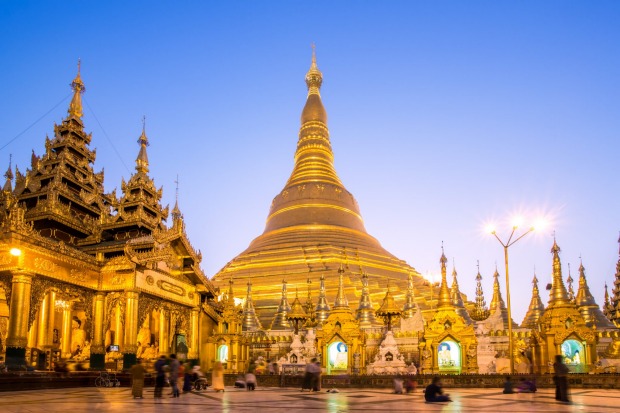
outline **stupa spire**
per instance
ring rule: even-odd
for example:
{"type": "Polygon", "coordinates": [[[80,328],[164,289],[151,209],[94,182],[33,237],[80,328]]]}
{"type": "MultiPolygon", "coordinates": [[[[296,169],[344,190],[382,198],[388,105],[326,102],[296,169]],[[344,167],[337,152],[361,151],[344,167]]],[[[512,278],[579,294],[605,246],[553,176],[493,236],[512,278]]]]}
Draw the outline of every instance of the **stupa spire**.
{"type": "Polygon", "coordinates": [[[143,124],[142,133],[139,138],[137,142],[140,144],[140,148],[139,153],[136,159],[136,171],[146,174],[149,170],[149,163],[146,149],[149,144],[148,139],[145,132],[145,117],[143,117],[143,124]]]}
{"type": "Polygon", "coordinates": [[[490,311],[493,312],[495,311],[498,305],[499,305],[502,310],[506,309],[505,303],[502,297],[501,292],[499,281],[499,273],[496,265],[494,274],[493,293],[492,299],[490,305],[490,311]]]}
{"type": "Polygon", "coordinates": [[[12,181],[14,177],[12,170],[12,155],[10,155],[9,164],[7,170],[4,175],[6,179],[3,189],[4,192],[12,192],[12,181]]]}
{"type": "Polygon", "coordinates": [[[81,67],[81,61],[82,60],[78,59],[78,67],[77,74],[71,84],[73,91],[73,97],[70,103],[68,111],[69,117],[72,117],[81,120],[83,113],[82,101],[81,96],[85,91],[85,87],[80,75],[81,67]]]}
{"type": "Polygon", "coordinates": [[[273,319],[271,326],[271,330],[277,330],[288,329],[291,327],[287,317],[291,311],[291,307],[288,301],[287,294],[287,284],[286,280],[282,280],[282,295],[281,300],[273,319]]]}
{"type": "Polygon", "coordinates": [[[442,254],[440,259],[442,280],[441,283],[438,300],[438,308],[452,307],[452,301],[450,291],[448,287],[447,275],[447,271],[446,267],[447,259],[444,253],[444,248],[442,242],[442,254]]]}
{"type": "Polygon", "coordinates": [[[246,299],[243,310],[243,320],[242,327],[244,331],[254,331],[261,330],[262,326],[257,316],[254,306],[252,296],[252,285],[251,281],[248,281],[247,286],[247,290],[246,299]]]}
{"type": "Polygon", "coordinates": [[[570,263],[567,264],[568,268],[568,276],[567,280],[568,290],[568,296],[569,300],[571,303],[575,303],[575,295],[573,287],[573,281],[574,281],[571,275],[570,264],[570,263]]]}
{"type": "Polygon", "coordinates": [[[410,318],[414,317],[417,308],[415,303],[414,296],[414,291],[413,274],[410,272],[408,276],[408,280],[406,298],[405,304],[403,308],[403,318],[410,318]]]}
{"type": "Polygon", "coordinates": [[[338,290],[334,305],[334,309],[350,309],[344,290],[344,281],[343,277],[345,271],[344,266],[342,262],[338,270],[339,278],[339,283],[338,290]]]}
{"type": "Polygon", "coordinates": [[[544,305],[540,297],[538,285],[538,280],[535,273],[532,282],[532,296],[528,310],[522,322],[522,327],[531,329],[535,327],[536,323],[540,320],[544,312],[544,305]]]}
{"type": "MultiPolygon", "coordinates": [[[[619,309],[620,301],[620,256],[616,265],[616,270],[610,300],[610,305],[609,318],[616,326],[620,325],[620,307],[619,309]]],[[[619,247],[619,255],[620,253],[620,238],[618,239],[619,247]]]]}
{"type": "Polygon", "coordinates": [[[368,275],[362,271],[361,275],[362,289],[362,293],[360,299],[358,308],[356,313],[356,318],[360,323],[360,328],[368,328],[373,326],[376,322],[374,315],[374,309],[370,297],[368,282],[368,275]]]}
{"type": "Polygon", "coordinates": [[[478,272],[475,278],[476,282],[476,292],[475,307],[473,315],[472,313],[472,318],[477,321],[481,321],[486,319],[489,315],[489,310],[487,309],[482,286],[482,277],[480,273],[479,266],[479,262],[478,260],[477,265],[478,272]]]}
{"type": "Polygon", "coordinates": [[[452,271],[453,280],[451,290],[451,296],[452,302],[455,308],[457,313],[464,319],[466,323],[470,324],[474,322],[473,321],[470,316],[465,307],[460,291],[457,278],[457,271],[453,262],[453,273],[452,271]]]}
{"type": "Polygon", "coordinates": [[[613,324],[608,320],[597,304],[589,289],[586,278],[585,269],[581,261],[579,269],[579,285],[576,297],[575,298],[575,302],[588,327],[596,326],[597,330],[614,328],[613,324]]]}
{"type": "Polygon", "coordinates": [[[316,318],[318,325],[321,325],[328,317],[330,313],[331,309],[328,303],[326,296],[325,281],[325,277],[323,273],[320,278],[320,289],[318,301],[316,308],[316,318]]]}
{"type": "Polygon", "coordinates": [[[563,306],[570,304],[570,302],[567,291],[562,278],[561,262],[559,257],[560,249],[554,237],[554,242],[550,252],[553,254],[552,277],[552,286],[549,297],[548,307],[563,306]]]}
{"type": "Polygon", "coordinates": [[[606,317],[611,320],[611,305],[610,298],[609,296],[607,283],[605,281],[604,288],[604,299],[603,312],[606,317]]]}
{"type": "Polygon", "coordinates": [[[305,311],[307,315],[307,319],[306,324],[309,327],[314,327],[316,324],[316,314],[314,305],[312,299],[311,286],[312,282],[309,276],[307,279],[307,299],[305,305],[305,311]]]}

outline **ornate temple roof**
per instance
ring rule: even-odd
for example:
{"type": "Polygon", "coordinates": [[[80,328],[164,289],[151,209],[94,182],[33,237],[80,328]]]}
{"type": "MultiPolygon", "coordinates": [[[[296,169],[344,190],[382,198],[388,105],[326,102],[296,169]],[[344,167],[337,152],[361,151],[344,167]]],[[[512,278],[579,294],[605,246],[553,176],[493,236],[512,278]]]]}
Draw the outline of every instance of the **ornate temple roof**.
{"type": "MultiPolygon", "coordinates": [[[[357,201],[345,187],[336,173],[325,108],[322,101],[321,92],[323,76],[318,67],[314,51],[311,64],[305,78],[308,91],[301,117],[301,122],[292,172],[284,187],[274,198],[266,222],[264,232],[250,243],[249,247],[223,267],[212,279],[217,284],[225,281],[231,276],[238,280],[251,277],[255,283],[254,295],[256,307],[262,320],[268,321],[276,308],[279,294],[279,282],[283,277],[292,285],[300,287],[306,283],[309,270],[315,281],[324,274],[326,294],[331,300],[335,297],[338,287],[338,269],[344,260],[348,271],[343,280],[343,287],[355,309],[361,294],[362,284],[360,275],[364,270],[368,275],[368,282],[371,298],[379,299],[389,279],[393,279],[393,293],[403,300],[406,293],[408,275],[412,272],[414,284],[420,289],[425,280],[408,264],[389,253],[366,231],[357,201]]],[[[423,303],[427,297],[420,296],[415,298],[423,303]]]]}
{"type": "Polygon", "coordinates": [[[451,295],[452,301],[455,307],[457,312],[468,324],[473,322],[473,321],[465,307],[464,303],[459,287],[457,277],[457,272],[455,267],[453,267],[453,273],[452,271],[453,281],[451,291],[451,295]]]}
{"type": "Polygon", "coordinates": [[[477,274],[475,278],[476,282],[476,292],[475,307],[473,312],[471,316],[473,320],[481,321],[489,317],[490,313],[486,305],[486,299],[485,301],[482,285],[482,275],[480,274],[479,263],[477,264],[478,270],[477,274]]]}

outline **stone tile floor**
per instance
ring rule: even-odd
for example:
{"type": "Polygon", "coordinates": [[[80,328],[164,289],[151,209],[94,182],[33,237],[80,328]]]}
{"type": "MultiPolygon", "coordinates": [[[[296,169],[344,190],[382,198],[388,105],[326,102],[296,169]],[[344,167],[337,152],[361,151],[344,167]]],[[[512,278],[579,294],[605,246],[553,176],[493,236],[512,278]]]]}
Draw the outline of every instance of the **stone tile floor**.
{"type": "MultiPolygon", "coordinates": [[[[424,403],[422,392],[403,395],[392,394],[387,390],[340,389],[340,393],[310,393],[288,388],[259,388],[253,392],[231,388],[224,392],[216,393],[210,390],[185,394],[178,399],[166,397],[158,401],[153,400],[153,388],[145,388],[144,399],[132,399],[130,388],[74,388],[62,389],[0,393],[0,412],[5,413],[23,412],[68,413],[97,412],[173,412],[177,413],[210,412],[332,412],[443,412],[505,412],[510,413],[531,412],[616,412],[620,410],[620,390],[576,389],[571,392],[572,404],[564,404],[554,401],[554,389],[542,389],[535,394],[523,394],[503,395],[500,389],[447,389],[454,402],[449,403],[431,404],[424,403]]],[[[165,389],[164,395],[170,390],[165,389]]]]}

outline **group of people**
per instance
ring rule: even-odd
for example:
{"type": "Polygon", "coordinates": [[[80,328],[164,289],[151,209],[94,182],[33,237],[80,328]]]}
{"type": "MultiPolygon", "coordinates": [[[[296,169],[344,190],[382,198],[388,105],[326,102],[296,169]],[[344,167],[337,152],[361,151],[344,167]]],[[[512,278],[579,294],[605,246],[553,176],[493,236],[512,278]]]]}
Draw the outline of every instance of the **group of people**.
{"type": "MultiPolygon", "coordinates": [[[[172,389],[171,396],[174,398],[180,397],[179,380],[180,376],[184,378],[183,388],[183,392],[188,392],[192,390],[192,384],[201,374],[200,370],[192,367],[189,363],[182,365],[175,354],[171,354],[168,359],[164,354],[154,363],[155,379],[154,397],[158,399],[162,398],[163,388],[168,382],[172,389]]],[[[135,364],[130,370],[132,378],[132,394],[134,398],[143,398],[144,379],[146,371],[141,359],[137,359],[135,364]]]]}

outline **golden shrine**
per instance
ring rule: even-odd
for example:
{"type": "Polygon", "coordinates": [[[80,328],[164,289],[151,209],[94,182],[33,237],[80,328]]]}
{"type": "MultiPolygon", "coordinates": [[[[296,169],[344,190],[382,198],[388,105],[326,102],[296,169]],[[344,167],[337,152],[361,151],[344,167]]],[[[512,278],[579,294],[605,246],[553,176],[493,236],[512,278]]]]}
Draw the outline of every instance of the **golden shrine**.
{"type": "Polygon", "coordinates": [[[79,71],[72,83],[73,95],[66,118],[54,128],[54,137],[45,139],[45,153],[41,156],[32,154],[30,167],[23,175],[16,167],[14,176],[10,165],[0,197],[0,304],[2,350],[10,367],[34,366],[38,369],[49,369],[60,359],[89,360],[91,368],[103,369],[106,362],[123,361],[126,368],[132,365],[137,357],[151,359],[175,351],[197,360],[201,351],[201,332],[214,323],[218,316],[207,303],[215,298],[213,286],[200,269],[201,254],[193,249],[186,235],[184,220],[177,203],[171,213],[172,226],[166,226],[170,210],[161,206],[162,189],[157,189],[149,176],[148,141],[144,128],[138,140],[139,147],[135,170],[129,181],[121,183],[121,195],[103,192],[104,173],[93,170],[96,152],[90,149],[91,134],[85,132],[82,120],[82,95],[86,89],[79,71]]]}
{"type": "Polygon", "coordinates": [[[200,363],[205,370],[221,361],[229,373],[255,368],[261,373],[275,364],[284,372],[296,372],[316,357],[328,374],[507,373],[513,364],[519,373],[547,373],[553,358],[561,353],[572,372],[611,372],[620,366],[620,259],[617,266],[612,297],[606,292],[603,312],[596,303],[586,282],[585,269],[581,264],[578,291],[574,294],[570,274],[564,286],[557,242],[553,244],[552,284],[548,306],[544,305],[534,276],[531,303],[521,326],[509,318],[501,292],[499,271],[495,270],[492,301],[487,309],[478,269],[475,303],[461,293],[455,267],[449,287],[443,245],[440,261],[442,278],[439,286],[425,281],[413,267],[389,253],[366,231],[357,202],[336,174],[325,109],[320,94],[323,79],[313,50],[311,66],[305,78],[308,92],[302,115],[293,171],[281,192],[274,198],[263,233],[209,280],[200,269],[201,255],[187,239],[184,220],[177,202],[171,212],[160,204],[162,193],[149,175],[148,140],[143,124],[135,170],[127,182],[121,181],[121,195],[103,192],[103,172],[94,172],[95,151],[90,149],[91,135],[83,129],[81,96],[85,89],[78,67],[67,117],[54,127],[54,138],[46,138],[43,156],[32,155],[30,168],[23,174],[9,164],[0,196],[0,348],[10,368],[48,369],[61,360],[89,363],[91,369],[130,367],[138,358],[148,361],[173,352],[200,363]],[[289,304],[289,288],[296,292],[289,304]]]}

